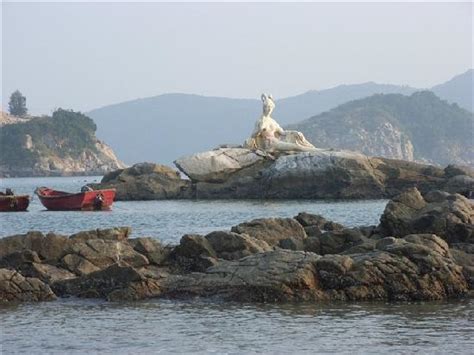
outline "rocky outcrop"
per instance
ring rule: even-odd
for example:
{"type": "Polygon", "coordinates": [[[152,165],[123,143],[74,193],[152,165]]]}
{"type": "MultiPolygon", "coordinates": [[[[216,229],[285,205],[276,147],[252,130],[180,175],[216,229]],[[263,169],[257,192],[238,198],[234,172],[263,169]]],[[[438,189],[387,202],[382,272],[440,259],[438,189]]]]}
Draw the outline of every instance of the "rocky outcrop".
{"type": "Polygon", "coordinates": [[[217,231],[204,235],[184,235],[177,246],[164,246],[153,238],[129,238],[131,231],[127,227],[87,231],[65,236],[35,232],[0,239],[0,302],[49,300],[57,297],[70,297],[103,298],[111,301],[134,300],[155,297],[175,298],[210,297],[224,300],[257,302],[382,300],[397,301],[451,299],[468,295],[474,284],[474,241],[472,237],[473,204],[461,195],[432,191],[423,195],[415,188],[406,191],[388,203],[379,226],[367,226],[348,228],[317,215],[302,212],[294,218],[266,218],[238,224],[229,231],[217,231]]]}
{"type": "Polygon", "coordinates": [[[78,278],[56,282],[52,286],[55,293],[62,297],[75,295],[74,296],[86,298],[105,298],[111,300],[134,300],[146,298],[159,295],[160,288],[158,281],[147,278],[141,274],[138,270],[126,264],[117,263],[106,268],[78,278]]]}
{"type": "Polygon", "coordinates": [[[271,246],[276,246],[282,240],[290,238],[301,241],[307,237],[303,227],[295,220],[291,218],[268,218],[264,219],[256,219],[249,222],[242,223],[236,226],[232,227],[231,231],[240,234],[244,233],[258,240],[263,240],[271,246]]]}
{"type": "Polygon", "coordinates": [[[390,198],[399,194],[407,188],[416,187],[423,193],[436,189],[467,195],[474,191],[474,177],[465,169],[449,167],[444,170],[434,166],[405,161],[370,157],[350,151],[317,150],[312,152],[275,156],[241,148],[221,148],[216,150],[197,154],[179,159],[176,164],[191,180],[181,179],[178,172],[170,168],[146,163],[106,175],[99,185],[90,185],[94,188],[113,187],[117,189],[117,200],[177,199],[187,198],[208,199],[235,198],[261,198],[272,199],[293,198],[316,199],[335,199],[390,198]]]}
{"type": "Polygon", "coordinates": [[[162,294],[169,297],[210,296],[217,296],[226,300],[260,302],[300,301],[353,300],[436,300],[462,296],[469,290],[461,266],[457,265],[450,255],[447,244],[441,239],[432,235],[412,235],[399,240],[393,239],[379,241],[377,251],[365,254],[320,256],[309,252],[281,250],[255,254],[237,261],[224,261],[202,273],[170,277],[163,285],[162,294]]]}
{"type": "Polygon", "coordinates": [[[89,117],[77,112],[58,109],[53,113],[52,117],[30,117],[26,119],[13,119],[9,116],[2,115],[0,122],[0,168],[0,176],[10,177],[27,176],[95,175],[99,175],[125,167],[125,164],[118,159],[111,148],[103,142],[97,139],[95,135],[96,127],[94,123],[89,117]]]}
{"type": "Polygon", "coordinates": [[[49,286],[36,278],[25,277],[16,271],[7,269],[0,269],[0,303],[21,302],[44,301],[48,301],[56,299],[56,297],[49,286]]]}
{"type": "Polygon", "coordinates": [[[412,188],[397,196],[387,204],[378,229],[385,235],[401,236],[416,233],[433,233],[443,238],[449,243],[474,243],[474,207],[472,202],[463,196],[458,194],[451,194],[441,191],[431,191],[423,196],[416,188],[412,188]]]}
{"type": "Polygon", "coordinates": [[[150,163],[138,163],[129,168],[118,170],[105,175],[100,184],[91,184],[90,186],[95,189],[108,188],[116,188],[116,200],[150,200],[173,199],[189,198],[192,196],[191,189],[191,182],[180,178],[179,172],[168,167],[150,163]]]}

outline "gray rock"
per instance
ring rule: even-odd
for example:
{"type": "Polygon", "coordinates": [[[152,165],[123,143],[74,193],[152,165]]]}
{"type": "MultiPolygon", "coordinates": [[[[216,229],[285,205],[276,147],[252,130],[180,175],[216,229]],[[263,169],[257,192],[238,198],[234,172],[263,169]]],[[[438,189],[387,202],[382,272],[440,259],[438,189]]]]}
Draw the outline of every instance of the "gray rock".
{"type": "Polygon", "coordinates": [[[166,297],[215,297],[236,301],[270,302],[344,300],[437,300],[460,297],[467,294],[469,288],[461,266],[457,265],[450,254],[446,243],[441,239],[432,235],[415,235],[400,239],[395,239],[390,243],[378,245],[384,249],[362,254],[320,256],[314,253],[279,249],[274,251],[254,254],[236,261],[222,261],[217,265],[207,269],[205,273],[195,273],[184,275],[172,275],[162,283],[162,295],[166,297]]]}
{"type": "Polygon", "coordinates": [[[360,245],[366,242],[367,238],[356,228],[352,229],[348,229],[338,230],[323,233],[319,236],[312,238],[317,238],[319,241],[319,254],[323,255],[328,254],[336,254],[341,253],[355,246],[360,245]]]}
{"type": "Polygon", "coordinates": [[[202,236],[189,234],[183,236],[180,241],[180,244],[174,248],[174,249],[170,254],[169,258],[172,264],[176,265],[181,270],[185,272],[199,271],[203,271],[212,266],[217,264],[217,257],[216,253],[207,239],[202,236]]]}
{"type": "Polygon", "coordinates": [[[112,241],[126,241],[131,233],[131,227],[117,227],[115,228],[103,229],[99,229],[86,231],[82,231],[71,235],[70,240],[74,242],[85,242],[92,239],[100,239],[112,241]]]}
{"type": "Polygon", "coordinates": [[[306,227],[316,227],[322,230],[331,231],[336,230],[340,230],[344,228],[344,226],[335,222],[330,221],[319,215],[311,214],[305,212],[301,212],[296,216],[294,217],[298,222],[304,226],[306,231],[306,227]]]}
{"type": "Polygon", "coordinates": [[[305,249],[305,242],[307,238],[303,240],[300,240],[292,238],[289,238],[285,239],[281,239],[279,242],[278,246],[283,249],[285,249],[297,251],[304,251],[305,249]]]}
{"type": "Polygon", "coordinates": [[[82,276],[100,270],[100,268],[96,266],[89,261],[85,258],[77,254],[66,254],[61,261],[61,265],[70,271],[77,275],[82,276]]]}
{"type": "Polygon", "coordinates": [[[0,303],[21,302],[46,301],[54,300],[57,298],[49,286],[37,278],[33,278],[25,277],[16,271],[5,269],[0,269],[0,303]]]}
{"type": "Polygon", "coordinates": [[[206,182],[221,182],[227,180],[230,175],[242,169],[255,164],[265,158],[261,155],[257,154],[252,150],[243,148],[220,148],[213,150],[195,154],[178,159],[174,162],[177,167],[193,181],[206,182]]]}
{"type": "Polygon", "coordinates": [[[216,254],[217,257],[228,260],[236,260],[252,254],[268,251],[273,249],[263,240],[256,239],[245,234],[239,234],[231,232],[219,231],[208,233],[205,237],[216,254]]]}
{"type": "Polygon", "coordinates": [[[166,166],[149,163],[138,163],[129,168],[124,169],[105,175],[100,184],[89,184],[93,189],[116,188],[116,200],[150,200],[171,199],[188,198],[192,196],[191,189],[191,181],[180,179],[180,173],[166,166]]]}
{"type": "Polygon", "coordinates": [[[74,296],[88,298],[106,298],[111,292],[129,287],[131,284],[138,283],[147,280],[136,269],[128,265],[118,263],[101,270],[77,278],[59,281],[52,284],[52,288],[56,294],[62,297],[69,296],[74,296]]]}
{"type": "Polygon", "coordinates": [[[302,240],[307,237],[304,228],[295,220],[291,218],[264,218],[262,219],[256,219],[249,222],[242,223],[236,226],[232,227],[231,231],[240,234],[247,234],[256,239],[265,241],[268,245],[273,246],[278,245],[279,241],[283,239],[292,238],[296,240],[302,240]]]}
{"type": "Polygon", "coordinates": [[[450,243],[474,243],[474,207],[473,203],[464,197],[458,194],[446,194],[442,192],[431,192],[426,195],[426,201],[416,188],[412,188],[398,196],[388,203],[382,216],[380,222],[378,229],[386,236],[404,236],[408,234],[425,233],[432,233],[438,235],[450,243]]]}
{"type": "Polygon", "coordinates": [[[41,260],[36,252],[25,249],[27,250],[15,251],[10,254],[3,256],[0,260],[0,268],[5,268],[16,269],[20,268],[23,264],[40,263],[41,260]]]}
{"type": "Polygon", "coordinates": [[[130,239],[129,243],[134,249],[134,250],[143,255],[148,259],[151,264],[159,265],[163,264],[168,257],[170,252],[170,248],[165,247],[157,240],[153,238],[145,237],[147,238],[142,237],[140,238],[130,239]]]}
{"type": "MultiPolygon", "coordinates": [[[[277,199],[287,198],[316,199],[353,199],[384,198],[396,196],[406,189],[415,186],[423,193],[434,189],[438,189],[461,193],[472,191],[474,177],[467,175],[450,176],[455,172],[429,165],[393,159],[369,157],[355,152],[318,149],[313,152],[283,155],[276,157],[240,148],[222,148],[178,160],[177,164],[192,180],[181,179],[178,172],[168,167],[149,163],[137,164],[130,168],[120,170],[105,176],[101,184],[94,185],[94,188],[113,187],[117,189],[117,200],[186,199],[258,198],[277,199]]],[[[464,170],[455,171],[468,174],[464,170]]]]}

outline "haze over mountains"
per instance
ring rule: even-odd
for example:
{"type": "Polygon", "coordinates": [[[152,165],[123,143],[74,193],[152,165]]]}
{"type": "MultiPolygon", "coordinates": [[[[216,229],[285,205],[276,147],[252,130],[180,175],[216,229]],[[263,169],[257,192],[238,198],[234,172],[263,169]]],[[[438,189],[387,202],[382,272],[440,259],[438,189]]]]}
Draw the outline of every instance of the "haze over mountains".
{"type": "MultiPolygon", "coordinates": [[[[241,144],[250,134],[257,119],[261,113],[261,102],[257,99],[236,99],[183,94],[167,94],[163,95],[120,103],[93,110],[88,114],[96,121],[98,136],[112,146],[119,157],[127,163],[150,161],[168,164],[180,156],[211,149],[221,144],[241,144]]],[[[370,83],[346,85],[320,91],[312,91],[296,96],[277,100],[276,108],[272,116],[283,125],[293,124],[331,109],[344,103],[377,94],[397,94],[410,95],[419,89],[405,86],[370,83]]],[[[447,82],[431,88],[440,98],[472,111],[473,73],[472,69],[447,82]]],[[[347,148],[358,150],[359,146],[355,145],[347,148]]],[[[385,151],[392,151],[397,148],[386,147],[385,151]]],[[[434,159],[435,163],[443,163],[445,159],[439,160],[434,159]]],[[[420,117],[410,117],[415,123],[420,117]]],[[[450,117],[439,117],[442,122],[450,117]]],[[[417,159],[416,150],[412,156],[417,159]]],[[[430,118],[422,117],[425,122],[430,118]]],[[[452,111],[442,110],[446,114],[452,111]]],[[[443,105],[450,106],[444,101],[443,105]]]]}

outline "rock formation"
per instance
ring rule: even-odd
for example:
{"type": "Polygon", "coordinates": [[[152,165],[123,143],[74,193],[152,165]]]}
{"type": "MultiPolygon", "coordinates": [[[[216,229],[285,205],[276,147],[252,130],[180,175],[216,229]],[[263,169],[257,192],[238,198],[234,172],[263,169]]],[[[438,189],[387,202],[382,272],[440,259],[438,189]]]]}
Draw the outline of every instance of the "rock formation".
{"type": "Polygon", "coordinates": [[[132,200],[195,198],[205,199],[236,198],[271,198],[276,199],[293,198],[316,199],[349,199],[390,198],[400,193],[406,188],[417,187],[422,193],[435,189],[461,193],[466,195],[474,191],[474,174],[469,168],[450,166],[444,169],[429,165],[405,161],[371,157],[348,151],[337,151],[318,149],[311,152],[277,156],[260,151],[256,151],[240,148],[219,148],[219,149],[178,159],[175,164],[189,179],[179,179],[179,173],[170,168],[147,163],[138,165],[106,175],[100,184],[91,186],[95,188],[113,187],[117,189],[117,199],[132,200]]]}
{"type": "Polygon", "coordinates": [[[165,246],[153,238],[129,238],[131,230],[126,227],[81,232],[68,236],[35,232],[0,239],[0,302],[40,301],[71,296],[106,299],[116,301],[158,297],[173,298],[210,297],[224,300],[257,302],[382,300],[395,301],[452,299],[469,295],[474,285],[474,250],[473,227],[474,206],[472,202],[460,195],[437,191],[422,194],[416,189],[409,189],[389,202],[378,226],[367,226],[348,228],[317,215],[301,213],[293,218],[274,218],[258,219],[236,225],[229,231],[217,231],[204,235],[184,235],[177,246],[165,246]]]}

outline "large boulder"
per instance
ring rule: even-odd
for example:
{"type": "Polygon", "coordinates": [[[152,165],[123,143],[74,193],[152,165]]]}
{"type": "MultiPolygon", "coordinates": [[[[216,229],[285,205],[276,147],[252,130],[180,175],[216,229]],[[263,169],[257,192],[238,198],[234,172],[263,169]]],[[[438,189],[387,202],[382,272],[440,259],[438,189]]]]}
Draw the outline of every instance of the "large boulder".
{"type": "Polygon", "coordinates": [[[301,224],[294,219],[290,218],[264,218],[260,219],[256,219],[249,222],[245,222],[231,228],[231,231],[239,234],[246,234],[256,239],[265,241],[269,246],[277,246],[280,240],[291,238],[303,241],[307,236],[304,229],[301,224]]]}
{"type": "Polygon", "coordinates": [[[163,264],[168,257],[170,252],[170,248],[164,246],[156,239],[148,237],[141,237],[139,238],[129,239],[129,243],[133,248],[134,250],[143,255],[148,259],[151,264],[159,265],[163,264]]]}
{"type": "Polygon", "coordinates": [[[209,268],[205,274],[199,273],[181,276],[173,276],[168,279],[163,288],[164,295],[169,297],[218,296],[228,300],[259,302],[273,302],[295,300],[313,300],[321,298],[315,277],[315,262],[320,256],[314,254],[295,251],[277,250],[263,253],[254,254],[237,261],[229,261],[221,262],[217,266],[209,268]]]}
{"type": "Polygon", "coordinates": [[[345,229],[325,232],[318,236],[311,237],[311,241],[306,242],[305,250],[315,252],[321,255],[330,254],[338,254],[348,250],[354,247],[368,242],[368,239],[356,228],[351,229],[345,229]]]}
{"type": "Polygon", "coordinates": [[[35,251],[27,250],[22,250],[20,251],[16,251],[1,258],[0,261],[0,268],[6,268],[15,270],[20,272],[23,276],[37,278],[44,282],[49,283],[64,279],[76,277],[76,275],[64,269],[46,263],[42,263],[41,259],[35,251]]]}
{"type": "Polygon", "coordinates": [[[112,188],[116,188],[116,200],[148,200],[171,199],[188,198],[192,196],[191,191],[191,182],[180,178],[180,173],[169,167],[162,165],[150,163],[140,163],[125,169],[121,169],[105,175],[100,184],[89,184],[93,189],[112,188]]]}
{"type": "Polygon", "coordinates": [[[194,182],[221,182],[227,180],[229,176],[238,171],[255,164],[264,159],[265,154],[256,152],[249,149],[241,148],[219,148],[210,151],[199,153],[184,157],[178,159],[174,162],[176,166],[194,182]]]}
{"type": "Polygon", "coordinates": [[[125,241],[131,232],[130,227],[119,227],[107,229],[99,229],[81,232],[73,234],[69,237],[60,235],[53,233],[44,234],[36,231],[32,231],[25,234],[6,237],[0,239],[0,258],[12,253],[28,250],[36,252],[42,261],[48,263],[53,264],[57,263],[66,255],[72,244],[84,242],[95,239],[99,239],[111,241],[125,241]]]}
{"type": "Polygon", "coordinates": [[[219,231],[208,233],[205,237],[216,254],[220,258],[228,260],[237,260],[249,255],[272,250],[272,248],[263,240],[256,239],[245,234],[238,234],[233,232],[219,231]]]}
{"type": "Polygon", "coordinates": [[[321,234],[320,231],[329,231],[340,230],[344,229],[344,226],[338,223],[331,221],[327,220],[327,219],[320,215],[312,214],[304,212],[300,212],[297,216],[293,217],[306,229],[308,235],[312,234],[313,236],[321,234]]]}
{"type": "Polygon", "coordinates": [[[457,264],[463,267],[463,272],[466,279],[471,289],[474,289],[474,244],[462,243],[452,244],[450,251],[453,257],[457,264]]]}
{"type": "Polygon", "coordinates": [[[4,256],[18,251],[29,250],[36,252],[41,259],[53,262],[57,261],[63,254],[63,251],[67,243],[68,239],[67,237],[50,233],[45,236],[42,232],[32,231],[25,234],[6,237],[0,239],[0,259],[4,256]]]}
{"type": "Polygon", "coordinates": [[[115,227],[117,228],[99,229],[91,230],[87,231],[83,231],[73,234],[69,238],[74,242],[85,242],[92,239],[100,239],[112,241],[126,241],[131,233],[131,227],[115,227]]]}
{"type": "Polygon", "coordinates": [[[4,269],[0,269],[0,303],[19,302],[48,301],[56,299],[56,297],[49,286],[40,280],[36,278],[25,277],[18,272],[13,270],[4,269]]]}
{"type": "Polygon", "coordinates": [[[70,296],[74,296],[86,298],[105,298],[111,300],[136,300],[155,296],[159,295],[160,290],[158,282],[152,279],[148,279],[136,269],[126,264],[118,263],[109,266],[105,269],[82,276],[78,278],[56,282],[51,285],[56,294],[63,297],[70,296]]]}
{"type": "Polygon", "coordinates": [[[13,252],[0,258],[0,268],[19,269],[23,264],[40,263],[41,260],[36,252],[27,249],[25,250],[13,251],[13,252]]]}
{"type": "Polygon", "coordinates": [[[66,269],[77,275],[82,276],[100,270],[100,268],[89,261],[85,258],[77,254],[66,254],[62,259],[60,264],[66,269]]]}
{"type": "Polygon", "coordinates": [[[386,236],[403,236],[408,234],[425,233],[432,233],[438,235],[450,243],[474,243],[474,207],[473,202],[458,194],[451,194],[440,191],[432,191],[422,196],[416,188],[411,188],[394,198],[388,203],[380,220],[379,230],[386,236]]]}
{"type": "Polygon", "coordinates": [[[64,269],[52,265],[41,263],[32,263],[24,265],[20,268],[21,273],[25,276],[30,277],[34,277],[39,279],[48,284],[50,284],[61,280],[65,280],[75,278],[76,276],[75,274],[64,269]]]}
{"type": "Polygon", "coordinates": [[[102,269],[118,262],[123,262],[135,267],[141,267],[149,264],[148,258],[134,250],[132,246],[125,242],[103,239],[89,239],[89,240],[72,243],[65,252],[67,257],[69,255],[77,255],[86,260],[98,268],[102,269]]]}
{"type": "Polygon", "coordinates": [[[170,264],[177,266],[182,272],[203,271],[212,266],[217,264],[217,256],[214,250],[208,240],[201,235],[187,234],[182,237],[179,245],[175,247],[169,256],[170,264]]]}

